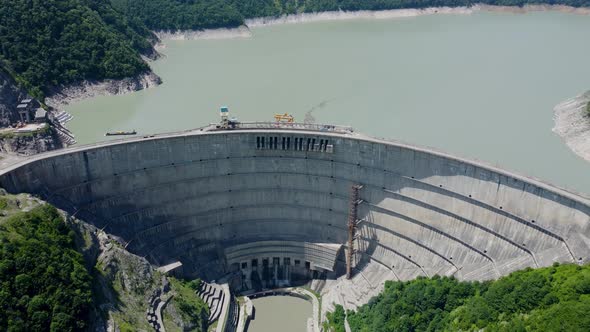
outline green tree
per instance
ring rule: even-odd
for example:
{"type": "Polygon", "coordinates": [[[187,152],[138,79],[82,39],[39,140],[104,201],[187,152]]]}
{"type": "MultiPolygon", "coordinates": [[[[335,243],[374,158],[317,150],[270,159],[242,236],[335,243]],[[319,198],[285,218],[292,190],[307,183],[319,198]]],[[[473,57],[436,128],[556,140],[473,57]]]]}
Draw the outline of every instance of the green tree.
{"type": "Polygon", "coordinates": [[[590,265],[582,266],[572,264],[562,265],[556,264],[551,267],[518,271],[495,281],[483,283],[460,282],[451,278],[421,278],[406,282],[386,282],[384,291],[355,312],[351,311],[347,313],[347,318],[352,331],[529,331],[590,331],[590,317],[586,314],[590,309],[590,265]]]}
{"type": "Polygon", "coordinates": [[[0,308],[0,330],[13,331],[79,331],[85,328],[91,304],[91,278],[85,267],[82,255],[75,250],[73,232],[67,227],[56,209],[47,204],[27,212],[16,215],[0,225],[0,308]]]}

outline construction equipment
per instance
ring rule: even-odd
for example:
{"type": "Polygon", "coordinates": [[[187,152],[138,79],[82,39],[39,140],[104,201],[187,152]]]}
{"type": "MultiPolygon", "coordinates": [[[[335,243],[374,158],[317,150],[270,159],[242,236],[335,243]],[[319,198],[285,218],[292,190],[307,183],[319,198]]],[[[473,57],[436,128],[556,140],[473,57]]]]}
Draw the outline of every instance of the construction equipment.
{"type": "Polygon", "coordinates": [[[294,121],[294,117],[291,115],[287,113],[283,113],[285,114],[275,114],[274,116],[275,120],[278,124],[280,122],[287,123],[293,123],[294,121]]]}
{"type": "Polygon", "coordinates": [[[221,126],[223,128],[228,128],[229,114],[229,110],[227,106],[221,106],[220,108],[221,126]]]}

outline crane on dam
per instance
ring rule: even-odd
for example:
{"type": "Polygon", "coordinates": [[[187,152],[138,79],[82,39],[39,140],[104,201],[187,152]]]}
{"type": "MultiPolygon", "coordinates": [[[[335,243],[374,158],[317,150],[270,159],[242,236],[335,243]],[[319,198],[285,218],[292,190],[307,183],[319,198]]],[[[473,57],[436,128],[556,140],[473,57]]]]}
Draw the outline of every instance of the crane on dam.
{"type": "Polygon", "coordinates": [[[285,114],[275,114],[274,117],[276,122],[279,123],[294,123],[294,117],[291,115],[287,113],[283,113],[285,114]]]}

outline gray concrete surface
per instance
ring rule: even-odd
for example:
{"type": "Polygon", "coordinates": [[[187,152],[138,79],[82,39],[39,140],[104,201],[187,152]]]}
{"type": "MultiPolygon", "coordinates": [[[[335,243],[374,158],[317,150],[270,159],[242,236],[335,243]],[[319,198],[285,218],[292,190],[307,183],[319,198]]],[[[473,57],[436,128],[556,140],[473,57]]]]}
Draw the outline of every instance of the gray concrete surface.
{"type": "Polygon", "coordinates": [[[124,240],[130,251],[147,257],[153,264],[160,266],[181,261],[180,274],[214,280],[240,270],[239,257],[248,257],[243,261],[249,269],[254,258],[261,267],[262,260],[280,258],[280,265],[286,264],[284,258],[303,260],[328,279],[320,287],[325,299],[353,307],[366,301],[378,292],[386,279],[408,280],[419,276],[452,275],[462,280],[482,280],[496,278],[522,268],[547,266],[555,262],[587,263],[590,259],[590,204],[588,199],[541,182],[479,163],[400,143],[370,138],[354,133],[271,128],[224,131],[199,130],[124,140],[62,150],[29,158],[4,169],[0,175],[0,185],[9,191],[33,193],[124,240]],[[341,279],[343,259],[336,258],[334,273],[322,267],[335,258],[332,244],[346,246],[346,225],[350,188],[354,183],[363,185],[359,214],[360,220],[354,278],[350,282],[341,279]],[[268,243],[295,243],[290,251],[268,243]],[[320,244],[306,254],[310,243],[320,244]],[[226,251],[236,254],[228,260],[226,251]],[[304,143],[295,147],[296,138],[304,143]],[[255,243],[265,244],[258,249],[255,243]]]}

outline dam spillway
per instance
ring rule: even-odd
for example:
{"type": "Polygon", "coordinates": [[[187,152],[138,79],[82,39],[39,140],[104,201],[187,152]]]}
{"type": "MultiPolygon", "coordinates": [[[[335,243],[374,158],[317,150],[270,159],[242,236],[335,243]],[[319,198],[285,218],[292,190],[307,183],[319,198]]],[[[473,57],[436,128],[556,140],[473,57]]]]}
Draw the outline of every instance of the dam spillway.
{"type": "Polygon", "coordinates": [[[464,280],[484,280],[496,278],[522,268],[547,266],[555,262],[586,263],[590,261],[590,202],[585,198],[534,180],[476,162],[405,144],[372,138],[335,126],[277,126],[269,125],[227,130],[211,128],[109,142],[58,151],[34,157],[1,172],[0,185],[10,192],[34,194],[121,239],[129,251],[145,257],[157,267],[181,261],[179,272],[182,276],[216,280],[230,276],[233,287],[239,289],[280,286],[295,280],[323,279],[318,288],[325,288],[328,299],[353,305],[365,302],[379,291],[384,280],[407,280],[421,276],[445,275],[464,280]],[[351,189],[359,186],[356,207],[352,283],[344,281],[349,234],[347,222],[350,216],[351,189]]]}

